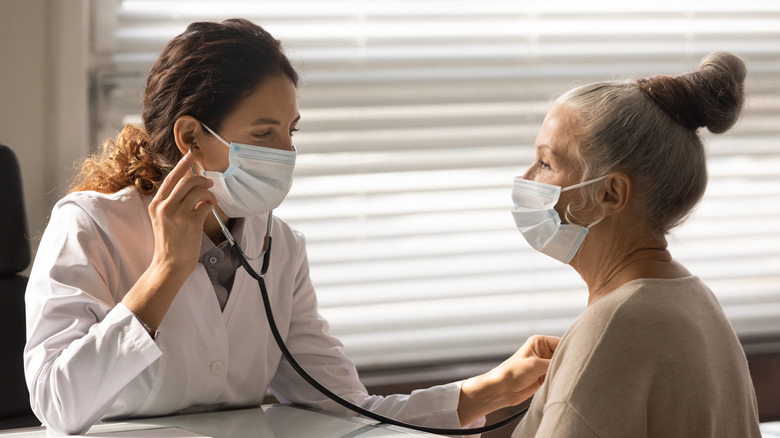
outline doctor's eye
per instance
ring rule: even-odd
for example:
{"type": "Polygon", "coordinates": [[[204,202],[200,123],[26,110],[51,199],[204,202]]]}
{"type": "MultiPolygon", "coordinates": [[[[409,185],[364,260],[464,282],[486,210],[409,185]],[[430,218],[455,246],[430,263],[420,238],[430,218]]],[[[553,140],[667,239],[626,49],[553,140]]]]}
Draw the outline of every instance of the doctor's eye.
{"type": "Polygon", "coordinates": [[[289,134],[291,137],[294,136],[294,133],[299,131],[301,129],[297,128],[294,128],[290,130],[289,134]]]}

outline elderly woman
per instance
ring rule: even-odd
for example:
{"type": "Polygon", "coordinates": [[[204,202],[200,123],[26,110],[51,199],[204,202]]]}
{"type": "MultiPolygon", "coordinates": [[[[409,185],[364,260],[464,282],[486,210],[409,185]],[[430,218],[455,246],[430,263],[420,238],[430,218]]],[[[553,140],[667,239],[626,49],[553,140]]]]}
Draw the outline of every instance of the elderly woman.
{"type": "Polygon", "coordinates": [[[697,71],[679,76],[656,76],[636,81],[606,82],[582,86],[560,96],[546,117],[536,140],[536,162],[513,185],[513,214],[519,230],[535,249],[572,266],[586,282],[589,293],[588,306],[563,337],[553,358],[546,379],[514,437],[760,437],[756,402],[743,350],[718,301],[705,284],[671,256],[665,236],[691,213],[705,191],[707,176],[705,151],[697,130],[703,126],[715,134],[727,131],[738,119],[744,99],[743,86],[746,70],[743,60],[728,53],[714,53],[703,60],[697,71]]]}

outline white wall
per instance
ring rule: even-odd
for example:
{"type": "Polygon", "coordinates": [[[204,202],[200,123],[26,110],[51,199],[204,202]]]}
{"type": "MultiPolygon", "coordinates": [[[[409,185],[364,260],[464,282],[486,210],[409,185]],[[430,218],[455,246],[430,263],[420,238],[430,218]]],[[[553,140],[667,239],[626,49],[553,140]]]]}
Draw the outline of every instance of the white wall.
{"type": "Polygon", "coordinates": [[[21,166],[31,244],[34,251],[54,202],[64,194],[72,174],[73,162],[81,159],[87,149],[88,41],[87,0],[0,0],[0,108],[0,142],[9,145],[15,150],[21,166]]]}

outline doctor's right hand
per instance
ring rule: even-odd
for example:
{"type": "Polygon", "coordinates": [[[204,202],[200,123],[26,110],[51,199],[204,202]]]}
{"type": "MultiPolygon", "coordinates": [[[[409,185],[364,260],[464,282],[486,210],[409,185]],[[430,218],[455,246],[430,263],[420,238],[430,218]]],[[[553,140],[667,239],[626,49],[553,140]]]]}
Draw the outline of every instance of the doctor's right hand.
{"type": "Polygon", "coordinates": [[[216,197],[207,189],[213,185],[212,181],[201,176],[192,175],[190,169],[194,162],[194,155],[187,153],[164,180],[150,204],[148,209],[154,234],[154,254],[150,265],[124,297],[122,302],[146,327],[151,336],[156,332],[175,297],[190,274],[194,271],[199,257],[204,223],[212,205],[217,205],[216,197]]]}
{"type": "Polygon", "coordinates": [[[190,274],[195,268],[199,257],[205,217],[211,212],[211,205],[217,206],[216,197],[207,189],[214,184],[210,179],[192,174],[190,168],[196,162],[192,153],[187,153],[164,180],[150,204],[148,209],[152,224],[155,240],[154,259],[152,264],[161,264],[190,274]]]}
{"type": "Polygon", "coordinates": [[[502,378],[503,386],[509,405],[515,405],[525,400],[534,394],[541,386],[544,381],[553,355],[560,341],[559,337],[534,335],[528,338],[524,345],[509,358],[498,366],[494,371],[498,371],[502,378]]]}
{"type": "Polygon", "coordinates": [[[462,425],[468,424],[485,415],[498,409],[519,404],[533,395],[543,383],[554,352],[560,341],[559,337],[543,336],[536,335],[529,338],[520,349],[509,358],[498,366],[484,374],[463,381],[461,388],[461,395],[458,407],[458,413],[462,425]]]}

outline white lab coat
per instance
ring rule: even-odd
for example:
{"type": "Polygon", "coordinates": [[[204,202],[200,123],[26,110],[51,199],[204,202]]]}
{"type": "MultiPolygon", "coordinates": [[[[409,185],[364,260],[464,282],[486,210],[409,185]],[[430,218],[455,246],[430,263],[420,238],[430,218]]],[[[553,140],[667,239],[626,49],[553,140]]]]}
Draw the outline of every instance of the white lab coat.
{"type": "MultiPolygon", "coordinates": [[[[154,340],[120,301],[152,261],[155,240],[147,208],[151,198],[130,187],[109,195],[87,192],[71,193],[55,205],[33,266],[26,295],[27,335],[24,363],[33,412],[54,432],[81,433],[100,419],[166,415],[203,409],[257,406],[269,390],[282,402],[295,402],[335,411],[343,409],[306,384],[282,358],[268,327],[257,282],[239,267],[227,305],[222,313],[205,268],[199,264],[183,285],[165,317],[154,340]]],[[[287,345],[303,367],[327,387],[368,409],[400,419],[437,427],[460,427],[456,411],[460,385],[454,383],[399,396],[369,396],[359,380],[353,363],[343,354],[341,342],[328,335],[328,324],[318,313],[315,293],[311,283],[303,235],[291,229],[284,221],[274,218],[272,257],[266,279],[276,322],[287,345]]],[[[260,253],[267,217],[247,217],[240,244],[248,255],[260,253]]],[[[261,260],[251,263],[259,271],[261,260]]]]}

